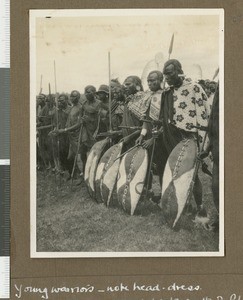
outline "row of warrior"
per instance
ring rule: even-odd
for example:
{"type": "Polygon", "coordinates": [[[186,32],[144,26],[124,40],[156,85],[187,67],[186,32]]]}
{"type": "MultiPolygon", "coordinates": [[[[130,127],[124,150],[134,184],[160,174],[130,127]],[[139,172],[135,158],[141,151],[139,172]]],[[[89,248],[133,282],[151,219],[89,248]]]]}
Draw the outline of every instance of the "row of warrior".
{"type": "MultiPolygon", "coordinates": [[[[79,184],[84,172],[88,153],[95,142],[109,135],[115,144],[123,137],[125,145],[125,151],[137,144],[147,149],[153,161],[154,172],[159,176],[161,185],[166,162],[173,148],[181,141],[186,138],[197,140],[199,158],[203,160],[210,152],[213,158],[212,187],[214,202],[218,211],[219,207],[219,92],[218,83],[208,80],[202,80],[195,82],[185,76],[180,62],[175,59],[170,59],[164,65],[162,72],[155,70],[150,72],[147,78],[148,90],[144,91],[141,80],[138,76],[128,76],[122,84],[116,79],[110,81],[110,86],[102,84],[97,91],[95,87],[91,85],[85,87],[83,95],[75,89],[70,94],[50,95],[38,94],[37,99],[37,147],[38,169],[51,169],[62,176],[66,170],[69,174],[68,180],[73,176],[79,184]],[[79,169],[75,158],[77,154],[81,159],[83,171],[79,169]],[[204,135],[208,135],[206,144],[204,135]],[[155,143],[155,147],[151,146],[155,143]]],[[[198,210],[202,209],[202,185],[197,174],[193,191],[198,210]]]]}

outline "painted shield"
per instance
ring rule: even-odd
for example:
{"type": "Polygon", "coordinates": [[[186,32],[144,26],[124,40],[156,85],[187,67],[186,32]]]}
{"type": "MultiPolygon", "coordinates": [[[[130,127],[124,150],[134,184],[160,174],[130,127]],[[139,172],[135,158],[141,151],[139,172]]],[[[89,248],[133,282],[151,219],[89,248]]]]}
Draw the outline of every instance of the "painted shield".
{"type": "Polygon", "coordinates": [[[89,155],[88,155],[86,164],[85,169],[85,173],[84,178],[87,185],[90,196],[95,199],[95,177],[98,165],[99,162],[101,157],[107,149],[109,146],[109,137],[105,139],[100,141],[94,144],[90,151],[89,155]]]}
{"type": "Polygon", "coordinates": [[[187,201],[194,173],[197,154],[197,145],[195,140],[191,139],[185,139],[176,145],[176,146],[171,153],[167,161],[163,177],[162,187],[161,202],[161,206],[165,219],[169,226],[173,228],[178,221],[182,213],[187,201]]]}
{"type": "Polygon", "coordinates": [[[95,182],[96,190],[96,195],[97,201],[102,202],[104,202],[109,207],[110,203],[112,196],[113,191],[117,180],[117,176],[119,168],[120,163],[120,159],[115,159],[120,156],[122,151],[123,146],[123,142],[119,143],[114,145],[106,151],[104,155],[102,157],[98,166],[96,176],[95,182]]]}
{"type": "Polygon", "coordinates": [[[142,148],[143,147],[139,147],[132,150],[125,155],[124,156],[121,161],[118,174],[117,187],[117,194],[119,203],[122,205],[123,209],[131,215],[133,215],[142,194],[145,182],[147,172],[148,164],[148,155],[147,150],[142,148]]]}

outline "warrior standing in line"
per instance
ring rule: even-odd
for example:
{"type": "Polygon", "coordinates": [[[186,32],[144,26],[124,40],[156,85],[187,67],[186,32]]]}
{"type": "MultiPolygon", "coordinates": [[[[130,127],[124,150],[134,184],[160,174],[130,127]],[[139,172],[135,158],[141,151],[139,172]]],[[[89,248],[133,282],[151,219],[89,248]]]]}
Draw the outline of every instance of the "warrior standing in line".
{"type": "Polygon", "coordinates": [[[50,94],[46,98],[46,103],[44,107],[42,109],[39,115],[38,119],[37,130],[39,126],[40,127],[39,134],[39,147],[40,151],[44,164],[47,170],[48,169],[55,168],[53,157],[51,137],[47,134],[52,130],[53,126],[53,119],[56,112],[56,110],[54,96],[50,94]]]}
{"type": "Polygon", "coordinates": [[[57,158],[58,160],[59,165],[59,169],[57,171],[62,175],[66,169],[71,171],[72,166],[68,165],[70,164],[70,160],[68,160],[69,144],[68,136],[66,135],[62,135],[56,136],[56,130],[61,129],[65,129],[67,121],[69,115],[71,110],[71,106],[68,105],[68,99],[67,95],[63,94],[60,94],[58,98],[58,108],[57,112],[58,116],[55,114],[53,122],[54,128],[54,130],[49,134],[52,134],[53,147],[53,151],[54,159],[57,158]],[[57,125],[57,121],[58,119],[58,123],[57,125]]]}
{"type": "MultiPolygon", "coordinates": [[[[210,151],[211,151],[213,159],[212,183],[213,198],[216,209],[219,214],[219,104],[220,106],[219,99],[219,83],[216,88],[212,105],[212,108],[209,120],[208,129],[209,140],[210,142],[207,149],[206,149],[204,153],[202,153],[201,158],[204,158],[208,156],[210,151]]],[[[220,229],[219,228],[219,215],[217,218],[212,225],[212,226],[216,230],[220,229]]]]}
{"type": "MultiPolygon", "coordinates": [[[[80,93],[76,90],[73,90],[70,95],[70,101],[71,99],[72,106],[68,115],[67,121],[65,127],[66,128],[61,128],[56,131],[56,132],[60,134],[67,133],[68,135],[69,141],[68,162],[67,166],[68,166],[69,175],[70,175],[68,179],[71,179],[71,177],[74,161],[78,151],[79,146],[78,145],[79,136],[81,123],[81,105],[79,102],[80,97],[80,93]]],[[[78,172],[78,171],[75,165],[74,178],[77,178],[78,172]]]]}
{"type": "Polygon", "coordinates": [[[96,93],[97,96],[100,101],[100,121],[99,132],[107,132],[109,129],[109,88],[107,85],[103,84],[102,84],[96,93]]]}
{"type": "MultiPolygon", "coordinates": [[[[135,133],[137,128],[142,126],[141,118],[144,112],[148,106],[149,93],[144,93],[142,84],[140,78],[136,76],[130,76],[125,79],[124,84],[124,90],[125,98],[124,109],[123,120],[121,125],[123,133],[123,137],[126,137],[133,133],[135,133]]],[[[127,149],[134,145],[135,139],[131,139],[127,145],[127,149]]],[[[140,131],[137,129],[137,135],[134,136],[134,138],[138,136],[140,131]]]]}
{"type": "Polygon", "coordinates": [[[87,159],[87,155],[93,145],[94,145],[96,136],[98,132],[99,128],[100,121],[100,117],[101,101],[96,98],[96,90],[94,86],[90,85],[85,87],[85,91],[86,101],[85,100],[81,109],[82,124],[84,125],[82,126],[81,141],[80,150],[81,154],[81,158],[83,165],[83,172],[84,172],[87,159]]]}
{"type": "Polygon", "coordinates": [[[111,115],[112,121],[111,119],[112,125],[112,129],[115,130],[119,130],[119,127],[122,123],[124,111],[124,103],[125,99],[124,95],[124,91],[122,86],[117,80],[113,80],[112,82],[111,80],[111,87],[112,107],[112,117],[111,115]]]}
{"type": "MultiPolygon", "coordinates": [[[[199,150],[201,150],[205,133],[205,131],[200,131],[196,128],[204,128],[208,126],[207,96],[199,84],[193,82],[184,76],[181,64],[177,59],[170,59],[165,63],[163,71],[166,81],[170,88],[162,94],[162,105],[163,133],[164,141],[167,151],[168,156],[177,144],[184,139],[194,139],[198,141],[199,150]]],[[[197,174],[193,191],[194,196],[199,212],[205,215],[205,211],[202,206],[202,186],[197,174]]]]}
{"type": "MultiPolygon", "coordinates": [[[[162,126],[158,131],[157,129],[155,134],[152,134],[153,127],[152,123],[144,122],[143,124],[143,128],[141,132],[140,136],[137,140],[137,143],[142,145],[145,149],[149,149],[151,158],[151,152],[153,143],[155,142],[155,146],[153,156],[153,161],[156,165],[156,169],[160,179],[160,184],[162,184],[162,178],[166,162],[166,156],[164,153],[166,150],[164,145],[162,131],[162,126]]],[[[149,106],[144,116],[147,120],[152,121],[159,121],[160,117],[161,109],[162,85],[163,80],[163,76],[162,72],[156,70],[151,72],[150,72],[147,78],[148,85],[151,92],[150,100],[149,102],[149,106]]]]}

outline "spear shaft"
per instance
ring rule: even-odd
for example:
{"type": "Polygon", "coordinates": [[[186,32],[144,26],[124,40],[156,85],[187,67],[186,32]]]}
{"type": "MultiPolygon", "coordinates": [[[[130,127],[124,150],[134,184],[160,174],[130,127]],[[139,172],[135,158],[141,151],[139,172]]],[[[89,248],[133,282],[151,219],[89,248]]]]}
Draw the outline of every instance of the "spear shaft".
{"type": "MultiPolygon", "coordinates": [[[[168,60],[169,60],[173,50],[174,38],[174,32],[171,38],[170,46],[168,52],[168,60]]],[[[162,88],[164,91],[165,87],[165,79],[163,79],[163,84],[162,88]]]]}
{"type": "Polygon", "coordinates": [[[55,59],[54,62],[54,71],[55,87],[55,94],[56,110],[56,114],[57,126],[57,130],[59,129],[59,125],[58,114],[58,107],[57,94],[57,90],[56,75],[56,68],[55,59]]]}
{"type": "MultiPolygon", "coordinates": [[[[57,92],[57,88],[56,71],[56,64],[54,59],[54,72],[55,88],[55,95],[56,111],[56,129],[59,130],[59,120],[58,105],[57,92]]],[[[60,143],[59,136],[57,136],[57,165],[58,171],[60,168],[60,143]]]]}
{"type": "Polygon", "coordinates": [[[170,59],[170,56],[173,50],[174,37],[174,33],[173,33],[170,44],[169,51],[168,50],[169,58],[167,59],[170,59]]]}
{"type": "Polygon", "coordinates": [[[40,86],[40,90],[39,94],[43,93],[42,92],[42,75],[41,73],[40,86]]]}
{"type": "Polygon", "coordinates": [[[110,52],[108,52],[108,61],[109,77],[109,130],[112,131],[111,113],[111,73],[110,58],[110,52]]]}

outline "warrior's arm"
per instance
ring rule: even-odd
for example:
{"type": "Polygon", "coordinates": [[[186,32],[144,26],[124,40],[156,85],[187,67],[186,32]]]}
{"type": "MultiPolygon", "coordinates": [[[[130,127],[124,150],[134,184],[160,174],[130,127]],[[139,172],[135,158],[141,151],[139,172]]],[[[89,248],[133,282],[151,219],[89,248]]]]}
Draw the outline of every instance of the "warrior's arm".
{"type": "Polygon", "coordinates": [[[75,124],[71,126],[64,129],[62,129],[66,132],[70,132],[75,130],[79,128],[80,128],[81,124],[81,120],[77,120],[79,121],[75,124]]]}
{"type": "MultiPolygon", "coordinates": [[[[202,127],[208,127],[208,113],[207,108],[205,104],[205,100],[200,96],[203,94],[199,93],[195,93],[195,106],[196,112],[197,124],[202,127]],[[203,103],[201,102],[202,100],[203,102],[203,103]]],[[[201,148],[202,146],[202,142],[206,133],[206,131],[200,130],[198,130],[199,143],[199,147],[201,148]]],[[[206,142],[203,144],[205,145],[204,148],[207,148],[208,146],[209,141],[207,136],[206,142]]],[[[202,150],[204,150],[203,149],[199,149],[202,150]]],[[[207,99],[206,97],[205,99],[207,99]]]]}
{"type": "MultiPolygon", "coordinates": [[[[59,133],[70,132],[75,130],[79,128],[80,128],[80,127],[83,122],[81,113],[81,109],[78,117],[77,120],[77,121],[74,125],[67,127],[66,127],[63,129],[59,129],[58,131],[59,133]]],[[[68,124],[68,121],[67,122],[68,124]]]]}

